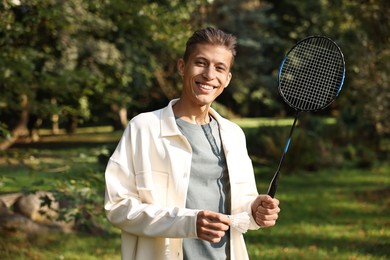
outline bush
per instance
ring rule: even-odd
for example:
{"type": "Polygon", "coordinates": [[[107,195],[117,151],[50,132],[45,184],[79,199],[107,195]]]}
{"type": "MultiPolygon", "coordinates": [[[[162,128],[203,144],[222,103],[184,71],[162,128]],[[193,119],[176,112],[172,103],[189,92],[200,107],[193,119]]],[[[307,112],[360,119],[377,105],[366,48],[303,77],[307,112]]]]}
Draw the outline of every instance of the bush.
{"type": "Polygon", "coordinates": [[[77,230],[92,233],[103,233],[106,228],[104,226],[106,222],[104,212],[102,207],[104,198],[104,188],[103,190],[104,181],[101,174],[92,174],[89,179],[77,180],[68,180],[64,182],[60,182],[56,183],[57,189],[52,191],[57,201],[59,201],[61,205],[59,212],[58,220],[62,220],[68,222],[73,221],[77,230]]]}
{"type": "MultiPolygon", "coordinates": [[[[362,140],[359,136],[359,133],[351,133],[350,129],[346,127],[341,122],[328,122],[324,119],[319,117],[310,116],[300,119],[293,133],[290,145],[282,166],[285,172],[291,172],[297,169],[308,171],[315,171],[321,168],[336,168],[342,165],[351,165],[359,167],[369,167],[375,164],[377,159],[375,146],[367,144],[371,139],[362,140]],[[357,143],[356,139],[360,140],[357,143]]],[[[266,164],[275,164],[279,162],[286,144],[291,126],[262,126],[254,129],[243,129],[246,133],[247,139],[248,151],[255,163],[266,164]]]]}

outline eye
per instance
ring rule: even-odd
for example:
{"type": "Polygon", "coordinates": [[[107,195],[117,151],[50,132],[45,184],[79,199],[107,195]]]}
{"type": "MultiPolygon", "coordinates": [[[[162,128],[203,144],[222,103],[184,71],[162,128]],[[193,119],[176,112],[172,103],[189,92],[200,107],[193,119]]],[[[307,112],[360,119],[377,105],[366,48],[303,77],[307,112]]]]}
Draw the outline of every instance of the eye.
{"type": "Polygon", "coordinates": [[[206,62],[204,61],[196,61],[195,64],[199,66],[203,66],[201,67],[206,66],[206,62]]]}
{"type": "Polygon", "coordinates": [[[216,69],[217,71],[222,72],[226,71],[226,68],[223,66],[217,66],[216,69]]]}

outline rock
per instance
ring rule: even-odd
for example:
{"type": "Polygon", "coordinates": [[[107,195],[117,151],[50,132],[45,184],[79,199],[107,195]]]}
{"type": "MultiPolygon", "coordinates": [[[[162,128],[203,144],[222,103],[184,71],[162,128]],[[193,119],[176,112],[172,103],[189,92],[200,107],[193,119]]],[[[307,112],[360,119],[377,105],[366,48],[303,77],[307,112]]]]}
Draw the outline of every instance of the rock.
{"type": "Polygon", "coordinates": [[[0,228],[3,232],[22,232],[28,234],[34,234],[46,232],[48,231],[48,228],[41,225],[20,214],[15,214],[11,214],[1,215],[0,218],[1,223],[0,228]]]}
{"type": "Polygon", "coordinates": [[[16,200],[23,196],[23,193],[22,193],[18,192],[20,193],[15,193],[5,194],[0,196],[0,201],[2,202],[9,208],[14,204],[16,200]]]}
{"type": "Polygon", "coordinates": [[[0,216],[4,215],[8,215],[13,213],[12,212],[7,206],[4,201],[0,200],[0,216]]]}
{"type": "Polygon", "coordinates": [[[23,196],[21,196],[15,201],[14,206],[14,211],[23,215],[36,222],[43,223],[50,223],[57,218],[58,215],[57,212],[59,208],[59,203],[55,199],[52,193],[43,191],[38,192],[34,193],[23,196]],[[50,201],[50,207],[47,205],[43,205],[43,201],[50,201]]]}
{"type": "Polygon", "coordinates": [[[6,232],[22,232],[28,234],[33,234],[51,231],[59,231],[67,233],[72,232],[74,227],[74,222],[67,223],[67,222],[57,220],[60,204],[55,199],[52,193],[44,191],[37,192],[26,195],[19,193],[0,195],[0,230],[6,232]],[[47,205],[49,202],[50,206],[47,205]]]}

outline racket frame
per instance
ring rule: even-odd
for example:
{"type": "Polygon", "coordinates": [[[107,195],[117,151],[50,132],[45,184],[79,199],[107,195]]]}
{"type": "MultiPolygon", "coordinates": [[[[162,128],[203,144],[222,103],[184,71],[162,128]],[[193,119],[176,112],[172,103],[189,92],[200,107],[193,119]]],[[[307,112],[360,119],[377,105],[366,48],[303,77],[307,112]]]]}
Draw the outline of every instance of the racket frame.
{"type": "Polygon", "coordinates": [[[303,111],[307,112],[311,111],[315,112],[316,111],[321,110],[329,106],[336,98],[339,94],[342,88],[345,78],[345,65],[344,56],[339,46],[331,39],[327,37],[318,35],[312,35],[314,36],[309,36],[297,42],[287,53],[283,59],[280,66],[278,76],[278,90],[284,101],[291,107],[295,109],[295,115],[293,124],[290,130],[288,138],[286,143],[280,160],[276,171],[269,185],[268,189],[267,194],[273,198],[274,198],[277,190],[280,172],[282,165],[290,145],[292,137],[293,132],[295,128],[299,114],[303,111]],[[313,38],[320,38],[325,39],[331,42],[337,49],[340,55],[340,59],[342,62],[343,69],[341,81],[336,94],[331,101],[327,103],[323,106],[316,109],[310,110],[302,110],[298,109],[289,102],[286,98],[284,94],[281,90],[280,81],[280,76],[282,72],[285,63],[288,56],[295,48],[297,46],[303,42],[313,38]]]}

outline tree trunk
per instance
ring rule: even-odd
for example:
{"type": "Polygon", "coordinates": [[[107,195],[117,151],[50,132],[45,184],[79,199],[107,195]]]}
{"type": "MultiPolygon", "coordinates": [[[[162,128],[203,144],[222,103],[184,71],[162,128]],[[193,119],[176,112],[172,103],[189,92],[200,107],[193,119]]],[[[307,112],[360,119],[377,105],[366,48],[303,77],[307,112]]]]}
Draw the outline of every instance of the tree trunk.
{"type": "Polygon", "coordinates": [[[124,130],[124,127],[125,129],[128,123],[127,114],[127,109],[125,107],[121,107],[119,110],[119,116],[121,124],[124,130]]]}
{"type": "Polygon", "coordinates": [[[23,94],[21,96],[21,105],[22,109],[20,114],[20,118],[18,123],[11,132],[11,137],[7,139],[2,142],[0,142],[0,150],[5,150],[12,146],[21,136],[28,136],[29,132],[27,126],[29,118],[28,103],[28,99],[27,95],[23,94]]]}
{"type": "Polygon", "coordinates": [[[165,95],[168,99],[173,99],[178,94],[174,87],[167,81],[163,71],[161,69],[157,69],[154,73],[155,76],[159,86],[165,95]]]}
{"type": "Polygon", "coordinates": [[[126,128],[128,122],[127,115],[127,111],[126,107],[122,106],[120,106],[116,103],[112,103],[114,104],[111,104],[111,109],[118,117],[119,118],[114,118],[113,123],[114,129],[117,130],[126,128]]]}
{"type": "Polygon", "coordinates": [[[67,124],[66,129],[67,133],[71,134],[75,133],[78,126],[78,120],[77,116],[69,116],[69,120],[67,124]]]}
{"type": "MultiPolygon", "coordinates": [[[[56,135],[59,134],[59,114],[57,113],[53,113],[51,117],[52,127],[52,134],[56,135]]],[[[54,97],[52,97],[51,100],[51,104],[56,106],[57,104],[57,99],[54,97]]]]}

